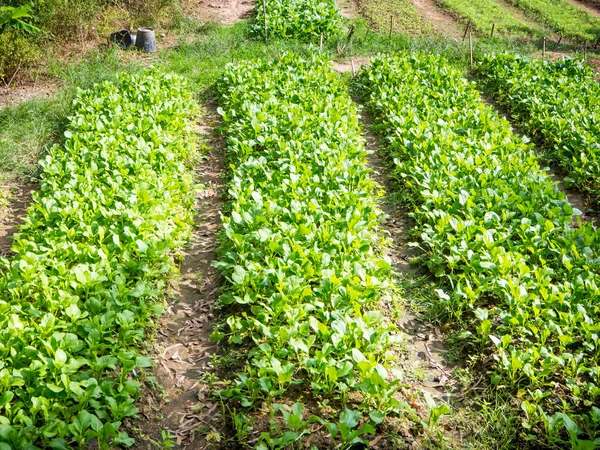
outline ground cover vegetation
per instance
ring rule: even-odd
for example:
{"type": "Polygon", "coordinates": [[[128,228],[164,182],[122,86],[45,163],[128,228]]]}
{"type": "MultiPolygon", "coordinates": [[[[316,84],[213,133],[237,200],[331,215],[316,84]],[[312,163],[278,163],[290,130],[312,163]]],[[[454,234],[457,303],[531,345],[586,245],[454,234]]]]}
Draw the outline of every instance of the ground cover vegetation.
{"type": "Polygon", "coordinates": [[[318,41],[321,35],[326,39],[331,39],[341,32],[343,22],[337,4],[335,0],[257,0],[256,5],[254,23],[250,31],[255,35],[264,37],[266,31],[267,37],[278,38],[293,38],[305,41],[318,41]]]}
{"type": "Polygon", "coordinates": [[[382,32],[389,32],[391,24],[393,32],[397,32],[408,34],[413,36],[428,35],[432,35],[436,32],[434,26],[428,22],[409,0],[357,0],[358,5],[361,13],[373,28],[382,32]],[[390,23],[390,17],[393,17],[393,24],[390,23]]]}
{"type": "Polygon", "coordinates": [[[420,261],[447,285],[437,290],[437,308],[445,313],[446,321],[454,320],[470,353],[479,352],[483,362],[491,353],[494,363],[485,368],[490,384],[500,391],[507,391],[520,401],[522,428],[518,439],[549,447],[596,448],[599,444],[600,411],[597,407],[599,384],[596,313],[599,297],[599,232],[589,224],[580,223],[578,228],[571,227],[574,210],[558,187],[540,167],[531,147],[511,131],[509,124],[481,100],[475,86],[438,56],[404,54],[398,57],[377,59],[358,78],[357,85],[373,113],[378,130],[385,138],[385,147],[393,161],[393,173],[412,205],[420,246],[424,254],[420,261]]]}
{"type": "Polygon", "coordinates": [[[600,200],[600,134],[598,130],[600,119],[600,87],[595,69],[578,59],[566,59],[555,62],[506,54],[508,55],[486,56],[482,58],[476,68],[476,72],[485,88],[510,112],[516,123],[534,139],[545,152],[545,156],[551,161],[555,162],[566,175],[565,182],[567,187],[574,187],[586,193],[593,206],[597,207],[600,200]]]}
{"type": "Polygon", "coordinates": [[[438,4],[459,17],[463,23],[470,22],[474,30],[480,34],[487,35],[491,34],[492,26],[494,26],[495,33],[522,36],[540,36],[544,33],[541,28],[530,24],[512,15],[510,11],[503,7],[493,0],[479,0],[475,2],[467,0],[435,0],[438,4]]]}
{"type": "Polygon", "coordinates": [[[600,38],[600,19],[580,8],[564,0],[507,0],[511,3],[525,11],[529,16],[549,26],[557,33],[567,38],[580,42],[594,42],[600,38]]]}
{"type": "Polygon", "coordinates": [[[65,448],[82,447],[94,439],[100,449],[134,444],[121,428],[122,421],[138,412],[133,402],[140,396],[140,375],[152,361],[143,355],[147,330],[153,326],[153,318],[162,311],[161,298],[166,279],[177,270],[175,251],[184,243],[191,228],[191,178],[183,163],[194,150],[194,138],[189,119],[196,112],[182,78],[153,71],[138,76],[122,75],[116,83],[106,82],[77,95],[63,144],[54,146],[42,160],[40,186],[12,248],[14,256],[0,262],[0,388],[0,449],[65,448]]]}
{"type": "Polygon", "coordinates": [[[312,445],[314,423],[324,425],[328,437],[317,448],[343,448],[360,443],[389,417],[412,417],[412,411],[395,393],[401,388],[401,377],[395,372],[391,350],[398,340],[393,324],[377,310],[393,294],[390,263],[381,256],[382,240],[377,231],[381,214],[376,202],[376,187],[370,179],[365,164],[366,153],[361,141],[357,112],[344,83],[334,74],[327,59],[284,54],[279,60],[262,63],[251,62],[228,66],[218,85],[228,152],[232,169],[229,192],[231,198],[223,229],[217,265],[227,280],[220,303],[228,315],[225,326],[215,331],[213,337],[244,349],[248,358],[227,388],[218,394],[231,405],[237,428],[241,444],[251,429],[254,411],[269,411],[269,427],[260,436],[256,449],[283,448],[290,443],[312,445]]]}

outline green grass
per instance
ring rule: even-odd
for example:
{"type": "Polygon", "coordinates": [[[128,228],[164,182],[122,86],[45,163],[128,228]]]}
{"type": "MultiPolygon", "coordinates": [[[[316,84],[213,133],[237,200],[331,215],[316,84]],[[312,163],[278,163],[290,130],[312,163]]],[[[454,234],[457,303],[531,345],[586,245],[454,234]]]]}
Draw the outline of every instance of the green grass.
{"type": "Polygon", "coordinates": [[[559,34],[567,38],[577,41],[596,41],[600,35],[600,20],[586,11],[563,0],[509,0],[510,2],[524,11],[531,17],[547,25],[559,34]]]}
{"type": "Polygon", "coordinates": [[[440,6],[456,15],[465,22],[470,21],[472,26],[477,33],[484,35],[489,35],[493,26],[495,25],[495,32],[501,35],[524,36],[538,36],[543,34],[543,30],[513,16],[510,11],[500,5],[493,0],[480,0],[476,1],[468,0],[435,0],[440,6]]]}
{"type": "Polygon", "coordinates": [[[432,35],[435,31],[433,25],[424,18],[409,0],[358,0],[360,11],[374,29],[383,32],[389,32],[390,28],[390,17],[394,17],[394,26],[393,31],[410,35],[432,35]]]}

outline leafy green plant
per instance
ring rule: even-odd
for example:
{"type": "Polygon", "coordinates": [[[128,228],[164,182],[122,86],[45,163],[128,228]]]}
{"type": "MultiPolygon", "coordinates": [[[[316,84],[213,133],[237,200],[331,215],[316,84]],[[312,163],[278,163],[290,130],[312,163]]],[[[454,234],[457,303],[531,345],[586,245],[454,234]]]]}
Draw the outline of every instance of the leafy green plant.
{"type": "MultiPolygon", "coordinates": [[[[558,411],[576,423],[579,439],[596,439],[600,433],[592,408],[600,396],[600,373],[597,369],[598,358],[597,334],[600,329],[594,320],[600,299],[600,231],[588,223],[580,223],[578,228],[571,228],[573,216],[577,214],[557,186],[540,167],[530,145],[512,133],[509,124],[481,100],[473,84],[438,56],[405,55],[378,59],[357,78],[357,86],[374,114],[379,128],[388,141],[387,150],[394,163],[394,174],[414,206],[413,214],[424,254],[422,261],[434,274],[445,279],[448,288],[437,292],[440,306],[464,328],[463,336],[489,340],[482,350],[491,352],[496,363],[489,379],[497,388],[520,394],[550,417],[558,411]],[[560,406],[550,400],[558,390],[564,393],[560,406]]],[[[545,433],[550,445],[561,445],[573,441],[572,436],[545,433]]],[[[538,415],[532,420],[539,426],[542,416],[538,415]]]]}
{"type": "MultiPolygon", "coordinates": [[[[215,339],[226,339],[230,345],[250,347],[245,366],[230,386],[218,394],[239,408],[251,410],[264,403],[274,412],[274,402],[292,388],[311,392],[315,399],[333,398],[346,408],[350,393],[361,401],[356,413],[382,412],[381,420],[387,415],[403,415],[409,409],[393,395],[399,384],[390,377],[391,347],[395,344],[394,327],[377,311],[380,298],[391,293],[391,265],[381,255],[376,231],[381,215],[375,197],[376,187],[368,176],[356,109],[341,81],[324,58],[284,54],[276,61],[228,65],[217,86],[232,173],[229,188],[231,199],[223,225],[222,239],[216,264],[228,282],[219,303],[228,312],[226,327],[212,334],[215,339]]],[[[301,404],[290,410],[279,408],[289,428],[282,431],[274,420],[262,440],[266,448],[283,448],[287,439],[302,439],[310,421],[301,417],[301,404]]],[[[342,422],[336,429],[346,443],[356,438],[354,427],[344,426],[342,422]]]]}
{"type": "Polygon", "coordinates": [[[480,60],[475,70],[483,86],[504,106],[509,110],[518,124],[531,135],[545,152],[548,158],[557,163],[567,176],[565,183],[568,188],[572,186],[584,191],[596,206],[600,201],[600,100],[600,86],[597,81],[595,69],[578,60],[570,59],[554,62],[510,55],[487,55],[480,60]]]}
{"type": "Polygon", "coordinates": [[[250,30],[251,34],[264,37],[265,17],[266,11],[266,24],[268,38],[296,38],[301,40],[318,42],[321,33],[326,40],[334,39],[340,32],[342,27],[342,19],[335,0],[256,0],[255,17],[250,30]]]}
{"type": "Polygon", "coordinates": [[[88,91],[79,91],[63,145],[52,147],[41,163],[40,190],[33,195],[33,203],[12,247],[15,257],[1,260],[0,289],[3,293],[0,303],[0,443],[15,448],[64,448],[83,447],[93,439],[101,449],[132,445],[133,441],[120,428],[123,420],[136,414],[135,401],[140,394],[140,378],[144,369],[151,366],[151,359],[142,355],[147,332],[153,325],[153,318],[162,312],[161,296],[166,280],[177,268],[174,252],[184,243],[191,229],[191,178],[183,162],[194,150],[190,117],[193,103],[180,78],[151,71],[141,76],[121,76],[116,84],[105,82],[88,91]]]}
{"type": "Polygon", "coordinates": [[[0,34],[8,28],[19,30],[22,30],[29,33],[38,33],[40,29],[29,23],[27,19],[31,19],[31,5],[25,5],[18,7],[4,6],[0,6],[0,34]]]}

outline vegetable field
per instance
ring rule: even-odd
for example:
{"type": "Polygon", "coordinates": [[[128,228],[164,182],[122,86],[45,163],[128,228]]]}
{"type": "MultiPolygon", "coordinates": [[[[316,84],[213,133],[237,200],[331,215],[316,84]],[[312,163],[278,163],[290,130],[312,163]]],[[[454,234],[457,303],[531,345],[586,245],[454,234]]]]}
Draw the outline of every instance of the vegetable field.
{"type": "Polygon", "coordinates": [[[600,62],[600,18],[577,0],[232,0],[123,2],[46,0],[23,6],[23,0],[10,0],[3,10],[0,34],[24,48],[52,40],[53,47],[29,62],[8,51],[1,55],[13,68],[1,75],[0,108],[0,450],[74,449],[347,450],[363,449],[582,450],[600,448],[600,235],[595,218],[600,204],[600,62]],[[156,53],[117,46],[105,37],[122,28],[155,27],[156,53]]]}
{"type": "Polygon", "coordinates": [[[394,162],[394,172],[405,192],[414,202],[414,215],[420,236],[420,246],[425,253],[423,263],[434,273],[445,280],[447,287],[437,291],[439,306],[463,325],[462,339],[492,355],[495,362],[489,373],[491,382],[499,389],[509,389],[522,399],[523,423],[529,440],[541,434],[552,443],[561,443],[560,433],[566,428],[571,442],[589,449],[597,444],[600,410],[596,407],[599,391],[596,312],[599,295],[599,233],[587,223],[571,229],[573,210],[564,195],[540,168],[529,146],[511,132],[508,123],[482,102],[472,84],[437,56],[406,56],[378,59],[360,77],[358,83],[384,134],[389,140],[388,151],[394,162]],[[558,408],[553,397],[556,390],[568,393],[558,408]]]}
{"type": "Polygon", "coordinates": [[[302,40],[317,42],[321,35],[328,37],[336,36],[341,30],[341,16],[335,0],[257,0],[255,12],[256,15],[252,29],[254,34],[264,37],[266,31],[267,37],[282,38],[296,38],[302,40]]]}
{"type": "Polygon", "coordinates": [[[596,73],[591,67],[576,60],[568,60],[551,62],[505,55],[494,57],[485,57],[477,68],[483,84],[512,114],[516,122],[532,136],[547,153],[548,158],[557,163],[566,175],[566,183],[586,192],[593,204],[597,205],[600,200],[600,144],[599,121],[600,105],[599,101],[600,87],[596,79],[596,73]]]}
{"type": "Polygon", "coordinates": [[[190,229],[190,178],[183,163],[193,149],[188,118],[192,112],[183,81],[175,76],[152,72],[139,76],[122,76],[117,84],[107,83],[79,93],[63,145],[53,147],[43,161],[40,188],[12,248],[15,257],[2,261],[0,320],[0,448],[78,448],[94,439],[100,449],[131,445],[133,441],[121,428],[123,420],[136,414],[135,400],[140,397],[140,385],[135,376],[151,365],[151,359],[145,356],[144,342],[155,317],[162,312],[161,296],[165,280],[177,268],[173,252],[183,244],[190,229]]]}
{"type": "Polygon", "coordinates": [[[408,407],[393,396],[400,382],[390,374],[390,349],[396,341],[393,325],[377,311],[377,304],[391,291],[390,263],[382,258],[377,228],[381,212],[375,203],[374,186],[365,167],[365,151],[361,143],[355,107],[327,62],[321,58],[305,61],[293,55],[285,55],[275,63],[230,65],[218,85],[233,172],[230,184],[231,210],[224,221],[220,258],[216,264],[229,282],[219,302],[231,312],[223,329],[214,332],[215,339],[227,339],[229,344],[249,347],[247,361],[230,386],[218,395],[236,404],[237,436],[252,422],[251,413],[263,404],[277,420],[259,438],[258,448],[281,448],[293,442],[310,442],[311,423],[323,424],[334,442],[344,446],[359,442],[389,415],[402,416],[408,407]],[[293,406],[276,402],[287,392],[299,389],[320,402],[330,397],[335,403],[335,413],[307,409],[300,399],[293,406]]]}

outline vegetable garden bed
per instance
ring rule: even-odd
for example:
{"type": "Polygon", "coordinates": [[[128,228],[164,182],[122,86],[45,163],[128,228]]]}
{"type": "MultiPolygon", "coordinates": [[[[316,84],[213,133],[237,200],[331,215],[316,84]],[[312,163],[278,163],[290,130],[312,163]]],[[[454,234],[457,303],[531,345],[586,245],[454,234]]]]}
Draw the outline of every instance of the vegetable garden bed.
{"type": "Polygon", "coordinates": [[[245,349],[248,356],[241,369],[220,395],[232,409],[232,421],[240,443],[248,436],[256,419],[268,412],[269,421],[255,448],[280,448],[291,443],[310,445],[327,435],[319,449],[361,443],[390,417],[412,415],[407,405],[395,396],[402,383],[393,374],[391,350],[398,339],[395,328],[377,309],[392,293],[390,263],[381,256],[378,229],[381,212],[376,205],[376,187],[369,177],[355,108],[343,85],[326,60],[316,56],[307,60],[285,53],[278,62],[230,64],[218,85],[232,171],[229,211],[223,222],[223,238],[217,265],[229,283],[219,301],[227,313],[227,325],[214,333],[214,337],[245,349]]]}
{"type": "Polygon", "coordinates": [[[420,246],[426,253],[423,262],[434,274],[446,281],[448,288],[437,290],[439,307],[463,330],[460,336],[472,353],[480,353],[483,361],[491,353],[495,362],[489,369],[489,380],[496,389],[512,393],[519,402],[523,413],[521,439],[528,441],[544,439],[548,445],[577,445],[583,449],[599,445],[600,411],[596,406],[600,392],[597,314],[600,302],[600,232],[587,223],[571,229],[573,210],[564,195],[539,166],[531,147],[511,132],[509,124],[482,102],[474,86],[438,56],[404,55],[396,58],[383,58],[373,61],[372,66],[360,75],[358,83],[388,143],[387,148],[395,164],[395,175],[414,205],[414,215],[420,235],[420,246]]]}
{"type": "Polygon", "coordinates": [[[572,185],[586,193],[593,205],[597,207],[600,203],[600,88],[595,70],[578,60],[566,60],[555,62],[509,55],[483,57],[475,69],[483,85],[511,114],[516,123],[534,138],[549,159],[557,163],[566,176],[565,183],[567,187],[572,185]]]}
{"type": "Polygon", "coordinates": [[[123,420],[136,414],[135,400],[140,396],[140,374],[152,362],[142,354],[155,316],[162,312],[161,299],[166,279],[177,270],[175,251],[184,243],[190,231],[192,198],[190,194],[191,179],[183,163],[194,149],[189,117],[193,113],[192,102],[180,77],[152,72],[139,76],[121,76],[117,84],[105,83],[79,93],[63,145],[53,147],[41,163],[40,190],[34,194],[33,203],[12,247],[15,257],[1,260],[0,291],[4,293],[0,301],[0,449],[63,448],[83,447],[92,440],[102,449],[133,445],[133,440],[120,430],[123,420]]]}

